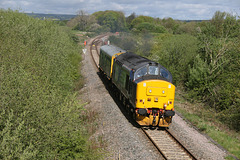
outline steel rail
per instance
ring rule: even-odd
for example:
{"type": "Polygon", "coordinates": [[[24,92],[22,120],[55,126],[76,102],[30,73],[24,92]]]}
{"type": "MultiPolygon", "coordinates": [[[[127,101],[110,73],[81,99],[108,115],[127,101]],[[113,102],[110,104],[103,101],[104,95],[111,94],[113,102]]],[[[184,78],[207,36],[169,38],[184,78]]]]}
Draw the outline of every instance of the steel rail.
{"type": "Polygon", "coordinates": [[[101,38],[111,35],[108,33],[103,35],[98,36],[95,38],[93,40],[90,44],[90,54],[94,63],[96,68],[98,68],[98,66],[97,62],[96,62],[93,54],[93,50],[96,50],[97,55],[99,56],[100,54],[97,47],[98,47],[98,46],[101,42],[101,38]],[[93,49],[93,45],[94,47],[96,49],[93,49]]]}
{"type": "Polygon", "coordinates": [[[98,65],[94,58],[93,53],[93,44],[95,47],[95,49],[98,54],[97,48],[95,44],[96,39],[99,39],[97,38],[96,38],[91,42],[90,47],[90,54],[92,58],[93,62],[94,63],[96,68],[98,68],[98,65]]]}
{"type": "Polygon", "coordinates": [[[183,145],[166,129],[161,130],[155,129],[156,130],[149,129],[145,130],[147,129],[143,127],[141,127],[142,130],[153,144],[163,157],[163,158],[167,160],[170,159],[178,159],[187,160],[185,159],[193,160],[197,160],[197,158],[183,145]]]}
{"type": "Polygon", "coordinates": [[[191,157],[192,157],[193,160],[197,160],[197,159],[185,146],[173,135],[170,131],[166,129],[165,131],[178,143],[179,146],[180,144],[181,148],[183,148],[186,153],[191,157]]]}

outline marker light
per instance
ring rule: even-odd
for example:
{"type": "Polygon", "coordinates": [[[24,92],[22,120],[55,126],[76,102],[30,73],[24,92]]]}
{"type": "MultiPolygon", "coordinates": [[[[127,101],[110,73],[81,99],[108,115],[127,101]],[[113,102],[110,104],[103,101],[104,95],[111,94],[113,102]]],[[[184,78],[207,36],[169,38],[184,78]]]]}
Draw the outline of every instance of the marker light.
{"type": "Polygon", "coordinates": [[[167,106],[167,105],[166,102],[163,106],[165,110],[167,106]]]}

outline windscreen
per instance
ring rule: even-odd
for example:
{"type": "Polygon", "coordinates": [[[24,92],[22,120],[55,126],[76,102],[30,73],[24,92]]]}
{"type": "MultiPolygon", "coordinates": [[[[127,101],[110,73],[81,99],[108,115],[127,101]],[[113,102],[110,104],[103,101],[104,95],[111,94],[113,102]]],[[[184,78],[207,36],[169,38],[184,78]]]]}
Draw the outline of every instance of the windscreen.
{"type": "Polygon", "coordinates": [[[160,76],[161,76],[165,78],[169,81],[172,82],[172,77],[170,73],[166,70],[162,68],[160,68],[160,76]]]}
{"type": "Polygon", "coordinates": [[[143,68],[138,69],[135,74],[134,78],[135,80],[145,75],[147,75],[147,71],[148,71],[147,67],[143,67],[143,68]]]}
{"type": "Polygon", "coordinates": [[[160,76],[166,79],[170,82],[172,82],[172,77],[170,73],[170,72],[160,65],[156,64],[158,65],[147,65],[143,67],[138,69],[135,73],[134,76],[134,80],[136,80],[146,75],[153,75],[160,76]]]}
{"type": "Polygon", "coordinates": [[[159,74],[159,70],[158,66],[149,66],[148,74],[151,75],[158,75],[159,74]]]}

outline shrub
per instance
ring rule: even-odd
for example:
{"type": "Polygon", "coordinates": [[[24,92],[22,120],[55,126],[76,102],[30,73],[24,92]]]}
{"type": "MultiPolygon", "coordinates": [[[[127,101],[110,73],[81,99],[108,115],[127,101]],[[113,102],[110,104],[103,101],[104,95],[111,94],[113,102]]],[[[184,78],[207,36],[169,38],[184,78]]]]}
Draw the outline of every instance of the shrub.
{"type": "Polygon", "coordinates": [[[164,66],[172,73],[173,77],[173,83],[177,85],[184,84],[187,80],[188,71],[188,67],[193,61],[197,53],[197,41],[195,37],[188,35],[176,35],[166,34],[162,34],[154,38],[156,42],[151,52],[150,58],[156,61],[157,61],[164,66]]]}
{"type": "Polygon", "coordinates": [[[78,46],[73,40],[68,31],[48,20],[43,21],[38,19],[31,18],[24,14],[8,10],[9,11],[0,10],[0,93],[0,143],[1,141],[0,156],[1,159],[50,159],[73,158],[75,159],[83,157],[90,158],[95,155],[89,146],[86,136],[83,136],[84,128],[81,124],[82,122],[79,118],[84,107],[76,100],[76,95],[73,91],[76,82],[79,78],[79,63],[81,59],[78,46]],[[71,145],[78,145],[70,152],[71,145]],[[68,145],[73,142],[76,144],[68,145]],[[83,149],[75,149],[79,147],[83,149]],[[64,148],[63,145],[68,146],[64,148]]]}

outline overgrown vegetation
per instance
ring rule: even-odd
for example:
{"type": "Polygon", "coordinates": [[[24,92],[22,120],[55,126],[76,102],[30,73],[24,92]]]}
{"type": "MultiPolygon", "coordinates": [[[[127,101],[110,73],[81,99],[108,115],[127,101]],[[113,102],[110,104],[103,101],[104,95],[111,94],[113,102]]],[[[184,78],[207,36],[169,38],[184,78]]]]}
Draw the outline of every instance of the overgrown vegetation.
{"type": "Polygon", "coordinates": [[[48,20],[41,20],[28,17],[27,15],[12,11],[0,10],[0,101],[0,159],[97,159],[99,156],[97,149],[93,149],[88,141],[88,135],[84,126],[85,121],[81,114],[84,109],[82,104],[76,98],[77,94],[74,92],[75,84],[78,83],[80,77],[79,72],[79,63],[81,59],[78,46],[73,40],[68,31],[48,20]]]}
{"type": "Polygon", "coordinates": [[[231,154],[233,154],[226,157],[226,159],[231,159],[233,160],[236,159],[231,155],[234,155],[234,156],[239,158],[240,156],[240,138],[238,133],[236,132],[232,132],[223,122],[219,121],[217,117],[218,115],[214,110],[214,109],[205,108],[203,103],[191,103],[183,99],[181,92],[178,91],[176,94],[175,101],[175,106],[176,110],[182,114],[186,120],[190,121],[191,123],[199,129],[199,131],[203,132],[208,135],[215,141],[230,152],[231,154]]]}

